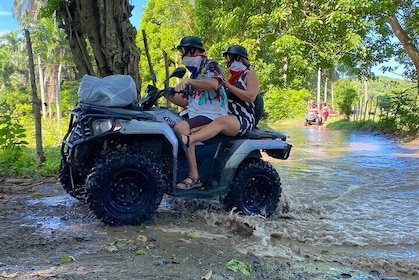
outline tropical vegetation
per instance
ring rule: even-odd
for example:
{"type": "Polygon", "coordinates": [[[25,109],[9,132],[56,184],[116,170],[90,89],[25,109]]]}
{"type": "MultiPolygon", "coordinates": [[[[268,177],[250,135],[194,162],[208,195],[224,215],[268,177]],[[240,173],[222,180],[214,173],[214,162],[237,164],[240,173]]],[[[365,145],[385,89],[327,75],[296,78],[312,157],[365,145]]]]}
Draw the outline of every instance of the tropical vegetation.
{"type": "MultiPolygon", "coordinates": [[[[147,84],[154,83],[161,88],[169,71],[182,64],[175,47],[183,35],[196,35],[202,37],[207,55],[222,62],[222,53],[229,44],[241,44],[249,50],[249,57],[259,76],[265,103],[265,121],[270,122],[302,118],[307,108],[307,101],[327,102],[335,114],[352,123],[368,123],[368,129],[378,129],[401,136],[417,137],[419,131],[418,86],[419,65],[418,38],[419,1],[369,0],[305,0],[301,1],[257,0],[148,0],[140,20],[138,31],[130,22],[133,1],[123,0],[121,5],[113,5],[111,0],[14,0],[14,14],[24,32],[12,31],[0,36],[0,175],[24,175],[28,176],[54,174],[58,170],[60,141],[66,130],[69,111],[78,101],[77,91],[80,79],[85,74],[102,77],[113,74],[130,74],[136,81],[139,97],[147,84]],[[372,67],[393,60],[404,69],[403,79],[395,80],[373,76],[372,67]]],[[[385,71],[393,71],[392,67],[385,67],[385,71]]]]}

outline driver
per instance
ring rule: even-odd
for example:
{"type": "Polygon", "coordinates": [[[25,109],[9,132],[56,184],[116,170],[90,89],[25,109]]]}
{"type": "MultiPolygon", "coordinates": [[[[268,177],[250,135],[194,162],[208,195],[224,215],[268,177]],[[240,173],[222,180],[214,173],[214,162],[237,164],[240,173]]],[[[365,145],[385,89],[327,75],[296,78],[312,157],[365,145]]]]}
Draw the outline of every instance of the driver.
{"type": "MultiPolygon", "coordinates": [[[[228,115],[228,105],[226,91],[223,84],[223,75],[222,70],[217,61],[210,59],[206,56],[202,41],[199,37],[191,36],[186,36],[181,39],[177,48],[181,53],[183,62],[191,74],[189,78],[183,80],[175,86],[175,92],[183,92],[174,96],[164,95],[166,99],[179,106],[187,109],[188,113],[188,119],[177,123],[173,129],[181,135],[191,135],[191,129],[210,123],[216,118],[228,115]]],[[[199,187],[202,185],[199,178],[195,153],[195,146],[190,144],[188,140],[184,143],[186,156],[189,164],[189,169],[188,176],[181,182],[177,184],[177,188],[182,189],[189,189],[199,187]]]]}
{"type": "MultiPolygon", "coordinates": [[[[229,136],[240,136],[245,134],[256,126],[255,113],[256,100],[259,92],[259,80],[257,74],[251,67],[248,57],[248,52],[242,45],[230,45],[223,54],[228,68],[231,75],[229,79],[224,79],[224,83],[228,90],[228,104],[229,114],[226,116],[222,116],[216,119],[198,131],[190,135],[184,134],[182,136],[183,143],[187,143],[192,148],[196,142],[203,141],[214,137],[219,133],[229,136]]],[[[198,174],[198,170],[196,166],[189,166],[189,173],[198,174]]],[[[179,187],[177,187],[181,189],[187,189],[179,187]]]]}

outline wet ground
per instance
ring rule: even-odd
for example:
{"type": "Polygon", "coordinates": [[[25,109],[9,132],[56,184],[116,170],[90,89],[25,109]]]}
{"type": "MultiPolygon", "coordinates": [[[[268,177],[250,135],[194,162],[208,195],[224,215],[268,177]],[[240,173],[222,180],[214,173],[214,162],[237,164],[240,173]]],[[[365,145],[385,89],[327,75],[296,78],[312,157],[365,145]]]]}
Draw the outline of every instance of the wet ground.
{"type": "MultiPolygon", "coordinates": [[[[203,210],[171,210],[162,208],[154,220],[147,225],[139,227],[107,227],[98,222],[85,205],[72,198],[53,180],[41,182],[30,180],[10,180],[2,179],[0,191],[0,278],[25,279],[300,279],[382,279],[383,273],[374,270],[362,271],[332,262],[318,262],[311,260],[291,261],[279,258],[259,257],[250,252],[243,254],[233,248],[239,248],[242,241],[252,239],[245,231],[232,231],[232,221],[239,219],[224,212],[207,212],[203,210]],[[235,260],[236,266],[227,264],[235,260]],[[246,276],[246,270],[250,275],[246,276]]],[[[270,238],[279,238],[273,234],[270,238]]]]}
{"type": "MultiPolygon", "coordinates": [[[[418,279],[418,261],[415,265],[417,236],[410,233],[418,230],[416,221],[408,220],[416,213],[406,214],[406,220],[400,222],[411,227],[402,229],[395,219],[382,217],[390,210],[404,207],[403,202],[397,207],[390,206],[393,198],[378,204],[365,203],[361,199],[375,200],[373,188],[386,178],[372,169],[377,165],[379,170],[396,170],[398,175],[413,172],[411,176],[400,183],[392,183],[394,190],[408,199],[417,188],[411,184],[412,178],[417,178],[415,160],[419,159],[419,142],[407,145],[408,150],[394,150],[383,155],[383,159],[391,156],[408,159],[393,166],[380,166],[381,161],[374,157],[364,162],[366,167],[355,168],[351,161],[365,156],[365,151],[372,148],[375,154],[384,145],[372,136],[373,144],[367,144],[369,138],[348,138],[315,128],[302,128],[291,132],[290,142],[295,145],[289,161],[274,163],[283,179],[283,196],[278,215],[271,219],[239,217],[214,208],[211,203],[211,211],[196,208],[196,203],[177,203],[172,207],[161,207],[155,218],[146,225],[138,226],[109,227],[100,223],[84,204],[66,194],[56,179],[28,180],[0,178],[0,279],[209,279],[213,280],[262,279],[302,280],[307,279],[366,279],[370,280],[387,279],[418,279]],[[321,185],[322,175],[334,176],[334,184],[321,185]],[[283,213],[284,200],[289,202],[289,213],[283,213]],[[383,251],[392,253],[383,258],[378,244],[383,244],[383,251]],[[381,221],[395,223],[382,226],[381,221]],[[354,209],[350,203],[357,203],[358,208],[354,209]],[[347,218],[356,215],[353,223],[347,218]],[[387,257],[396,256],[393,261],[388,261],[387,257]],[[371,224],[371,228],[365,229],[365,224],[371,224]],[[363,148],[359,151],[360,140],[363,148]]],[[[414,199],[409,206],[417,205],[414,199]]],[[[388,147],[393,147],[394,143],[390,141],[388,147]]]]}

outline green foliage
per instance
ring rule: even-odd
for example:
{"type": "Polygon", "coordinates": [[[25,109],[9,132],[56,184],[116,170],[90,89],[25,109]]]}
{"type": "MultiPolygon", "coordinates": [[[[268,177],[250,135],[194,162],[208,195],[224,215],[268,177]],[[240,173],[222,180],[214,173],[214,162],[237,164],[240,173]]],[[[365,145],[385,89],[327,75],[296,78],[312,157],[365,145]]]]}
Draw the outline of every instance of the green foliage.
{"type": "Polygon", "coordinates": [[[9,150],[14,151],[21,150],[21,146],[27,145],[29,143],[25,141],[26,134],[23,126],[12,119],[10,115],[0,115],[0,150],[9,150]]]}
{"type": "Polygon", "coordinates": [[[25,91],[16,91],[9,88],[0,89],[0,114],[7,114],[12,115],[17,118],[31,114],[32,109],[31,108],[31,97],[29,93],[25,91]]]}
{"type": "Polygon", "coordinates": [[[8,115],[0,115],[0,176],[6,174],[11,174],[13,175],[22,172],[24,173],[31,161],[30,157],[28,157],[27,150],[27,145],[29,144],[26,140],[26,132],[23,126],[15,121],[8,115]]]}
{"type": "Polygon", "coordinates": [[[389,96],[390,101],[389,108],[389,112],[386,116],[382,122],[393,128],[399,135],[415,136],[419,134],[419,107],[418,96],[416,93],[416,88],[411,88],[401,91],[396,91],[392,92],[389,96]]]}
{"type": "Polygon", "coordinates": [[[0,176],[33,176],[35,172],[35,168],[33,167],[35,163],[35,156],[30,149],[26,147],[22,147],[18,150],[9,150],[11,149],[4,150],[0,150],[0,176]]]}
{"type": "Polygon", "coordinates": [[[234,272],[240,272],[247,276],[250,276],[251,272],[253,272],[253,268],[254,269],[252,265],[241,261],[237,259],[234,258],[232,259],[226,263],[226,267],[230,270],[234,272]]]}
{"type": "MultiPolygon", "coordinates": [[[[159,87],[163,86],[166,75],[163,51],[167,53],[168,61],[170,66],[181,65],[181,59],[176,47],[182,37],[186,35],[197,35],[194,31],[194,25],[193,7],[190,1],[186,0],[149,0],[144,8],[144,12],[140,24],[140,28],[141,32],[137,32],[136,45],[144,49],[142,29],[146,32],[148,46],[151,62],[159,87]]],[[[140,58],[140,71],[143,83],[142,88],[146,88],[147,84],[152,84],[152,74],[150,73],[149,66],[145,51],[142,51],[140,58]]]]}
{"type": "Polygon", "coordinates": [[[267,114],[269,120],[281,120],[293,118],[297,118],[301,116],[305,113],[306,109],[306,101],[310,96],[309,90],[303,89],[299,90],[289,89],[280,89],[272,87],[266,92],[264,96],[265,104],[265,111],[267,114]]]}
{"type": "Polygon", "coordinates": [[[19,31],[16,30],[5,34],[0,37],[0,89],[6,88],[11,91],[18,91],[23,88],[25,88],[30,84],[27,84],[29,75],[27,60],[27,55],[25,42],[22,40],[22,36],[20,36],[19,31]]]}
{"type": "Polygon", "coordinates": [[[389,132],[389,131],[384,124],[380,122],[380,123],[369,120],[357,122],[353,122],[346,120],[341,120],[343,119],[336,121],[330,121],[328,120],[327,124],[327,128],[343,130],[348,130],[369,131],[369,132],[376,131],[380,131],[385,133],[389,132]]]}
{"type": "MultiPolygon", "coordinates": [[[[166,76],[163,58],[163,50],[167,53],[171,69],[181,64],[180,57],[175,47],[183,35],[197,35],[202,38],[209,56],[220,61],[227,45],[239,43],[248,49],[250,60],[259,77],[261,89],[265,94],[265,108],[270,120],[297,118],[304,114],[308,96],[316,91],[317,71],[319,66],[331,82],[337,79],[334,69],[338,66],[346,72],[358,75],[368,75],[372,66],[396,56],[396,61],[405,67],[407,77],[416,78],[416,72],[402,45],[390,38],[394,35],[387,22],[389,17],[396,15],[414,46],[418,46],[417,25],[419,19],[418,0],[395,1],[327,0],[307,1],[251,0],[247,1],[229,0],[148,0],[141,21],[139,30],[144,29],[147,34],[151,61],[160,88],[166,76]]],[[[16,131],[8,129],[2,135],[7,135],[8,142],[2,138],[1,160],[0,173],[35,174],[55,172],[59,162],[59,144],[67,126],[67,118],[60,121],[43,119],[43,138],[47,162],[41,166],[36,166],[34,148],[34,126],[31,121],[32,105],[30,93],[26,44],[18,30],[0,36],[0,115],[11,115],[7,125],[16,125],[16,131]],[[18,133],[18,123],[25,128],[27,137],[12,140],[18,133]],[[11,144],[27,140],[28,146],[11,144]]],[[[77,95],[78,81],[74,82],[75,73],[69,57],[68,45],[62,32],[51,18],[59,8],[62,0],[44,0],[43,19],[30,22],[35,59],[40,58],[45,77],[52,77],[59,65],[64,65],[62,71],[61,110],[68,113],[78,100],[77,95]]],[[[418,133],[418,116],[417,93],[404,90],[408,87],[403,81],[395,82],[382,78],[378,80],[369,80],[369,104],[382,110],[376,129],[394,131],[400,134],[418,133]]],[[[352,106],[358,98],[358,93],[363,93],[362,84],[358,81],[351,81],[350,84],[335,83],[335,99],[340,111],[348,117],[352,106]]],[[[144,84],[151,83],[151,76],[143,45],[142,32],[137,32],[137,45],[141,50],[140,72],[144,84]]],[[[47,91],[47,103],[51,105],[56,97],[47,91]]],[[[18,18],[28,14],[22,10],[18,18]]]]}
{"type": "Polygon", "coordinates": [[[351,111],[353,106],[358,99],[358,94],[355,88],[353,88],[347,80],[341,80],[336,83],[336,101],[338,109],[341,114],[345,115],[345,116],[348,121],[351,113],[351,111]]]}
{"type": "Polygon", "coordinates": [[[61,100],[61,111],[63,112],[63,116],[66,116],[74,107],[77,103],[79,99],[78,98],[78,90],[80,83],[79,79],[75,81],[64,81],[61,86],[60,96],[61,100]]]}
{"type": "MultiPolygon", "coordinates": [[[[18,120],[21,122],[16,125],[25,130],[25,137],[21,138],[20,142],[26,145],[19,145],[17,150],[15,146],[0,149],[0,176],[17,176],[21,177],[32,176],[56,176],[58,171],[61,158],[61,153],[60,149],[61,145],[61,141],[68,127],[68,119],[62,119],[58,123],[56,119],[42,119],[42,131],[44,151],[46,160],[42,165],[38,164],[36,160],[35,143],[35,130],[32,118],[28,117],[18,120]]],[[[0,124],[0,130],[2,127],[0,124]]]]}

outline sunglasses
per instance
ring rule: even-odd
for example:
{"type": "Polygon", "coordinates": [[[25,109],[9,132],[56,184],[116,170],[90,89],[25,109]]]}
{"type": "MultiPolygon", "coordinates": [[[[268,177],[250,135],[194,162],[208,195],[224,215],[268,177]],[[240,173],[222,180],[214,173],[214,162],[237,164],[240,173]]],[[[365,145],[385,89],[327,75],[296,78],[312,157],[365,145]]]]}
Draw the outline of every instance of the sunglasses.
{"type": "Polygon", "coordinates": [[[182,58],[187,55],[190,54],[192,55],[192,48],[188,47],[180,47],[179,50],[181,52],[182,56],[182,58]]]}
{"type": "Polygon", "coordinates": [[[235,55],[227,53],[228,54],[225,54],[223,55],[225,59],[228,66],[231,65],[232,62],[236,60],[239,61],[240,57],[239,55],[235,55]]]}

